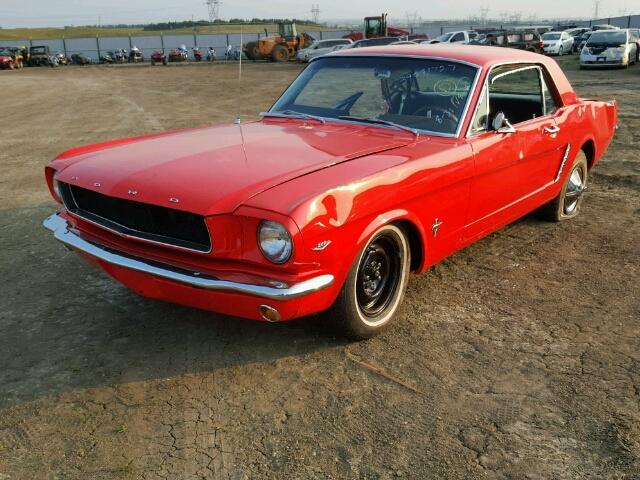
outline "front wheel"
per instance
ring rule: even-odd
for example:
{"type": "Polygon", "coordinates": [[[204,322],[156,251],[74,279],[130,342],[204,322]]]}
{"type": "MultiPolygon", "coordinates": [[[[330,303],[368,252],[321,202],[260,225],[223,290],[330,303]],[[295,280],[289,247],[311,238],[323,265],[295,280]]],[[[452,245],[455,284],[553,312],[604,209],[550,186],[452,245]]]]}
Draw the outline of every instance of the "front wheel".
{"type": "Polygon", "coordinates": [[[277,45],[273,48],[272,53],[272,57],[273,61],[278,62],[285,62],[289,60],[289,52],[287,48],[285,46],[281,45],[277,45]]]}
{"type": "Polygon", "coordinates": [[[580,151],[576,157],[565,180],[559,195],[550,202],[542,207],[541,212],[547,220],[558,222],[572,218],[578,215],[585,191],[587,186],[588,174],[588,169],[587,158],[583,151],[580,151]]]}
{"type": "Polygon", "coordinates": [[[377,230],[358,255],[335,302],[329,311],[334,323],[343,334],[352,339],[359,340],[373,337],[387,327],[398,310],[405,293],[410,267],[410,249],[405,233],[395,225],[386,225],[377,230]]]}
{"type": "Polygon", "coordinates": [[[558,51],[558,56],[562,56],[564,52],[563,51],[563,47],[561,46],[558,51]]]}

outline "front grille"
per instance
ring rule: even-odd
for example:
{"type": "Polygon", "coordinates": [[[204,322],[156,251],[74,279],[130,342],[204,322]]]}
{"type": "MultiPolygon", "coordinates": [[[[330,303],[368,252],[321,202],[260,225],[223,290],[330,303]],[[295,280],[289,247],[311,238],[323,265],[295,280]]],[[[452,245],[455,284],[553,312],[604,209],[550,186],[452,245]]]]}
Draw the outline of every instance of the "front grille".
{"type": "Polygon", "coordinates": [[[590,54],[593,55],[598,55],[602,53],[609,48],[607,47],[590,47],[589,50],[590,54]]]}
{"type": "Polygon", "coordinates": [[[174,209],[108,196],[86,189],[60,182],[65,207],[71,212],[91,222],[125,235],[157,243],[165,244],[206,253],[211,250],[211,242],[208,230],[203,216],[174,209]]]}

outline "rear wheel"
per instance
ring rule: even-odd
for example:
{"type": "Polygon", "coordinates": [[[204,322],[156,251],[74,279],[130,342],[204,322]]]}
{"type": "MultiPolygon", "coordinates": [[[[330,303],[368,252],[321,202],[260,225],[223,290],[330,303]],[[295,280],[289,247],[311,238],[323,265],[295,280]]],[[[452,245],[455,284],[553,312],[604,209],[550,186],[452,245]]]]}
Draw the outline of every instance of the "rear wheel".
{"type": "Polygon", "coordinates": [[[341,332],[351,339],[358,340],[373,337],[389,325],[402,302],[407,283],[410,267],[410,249],[405,233],[395,225],[386,225],[376,231],[357,257],[335,302],[329,311],[334,323],[341,332]]]}
{"type": "Polygon", "coordinates": [[[272,59],[277,62],[285,62],[289,60],[289,54],[288,50],[285,46],[281,45],[276,45],[273,50],[272,53],[272,59]]]}
{"type": "Polygon", "coordinates": [[[255,54],[257,50],[257,46],[256,42],[249,42],[245,45],[246,55],[249,60],[256,60],[255,54]]]}
{"type": "Polygon", "coordinates": [[[542,207],[541,212],[547,220],[556,222],[566,220],[574,217],[578,215],[587,184],[588,176],[588,169],[587,158],[583,151],[580,151],[576,157],[565,180],[559,195],[546,205],[542,207]]]}

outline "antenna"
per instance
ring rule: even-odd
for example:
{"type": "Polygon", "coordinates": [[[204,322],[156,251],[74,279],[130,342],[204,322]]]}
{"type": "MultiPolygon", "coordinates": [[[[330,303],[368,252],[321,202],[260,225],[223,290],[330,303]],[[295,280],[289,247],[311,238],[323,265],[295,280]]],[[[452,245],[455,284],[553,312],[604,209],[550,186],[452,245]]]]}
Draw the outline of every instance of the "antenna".
{"type": "Polygon", "coordinates": [[[205,5],[207,5],[209,13],[209,21],[212,23],[219,19],[219,14],[220,4],[223,3],[219,0],[206,0],[205,5]]]}
{"type": "MultiPolygon", "coordinates": [[[[243,52],[242,53],[243,46],[243,30],[241,24],[240,29],[240,51],[239,60],[238,83],[238,93],[240,90],[241,83],[242,77],[242,60],[243,52]]],[[[237,116],[234,123],[241,125],[240,110],[240,100],[241,96],[238,94],[237,96],[238,100],[237,111],[237,116]]]]}
{"type": "Polygon", "coordinates": [[[319,24],[320,12],[319,4],[312,4],[311,15],[311,19],[314,24],[319,24]]]}

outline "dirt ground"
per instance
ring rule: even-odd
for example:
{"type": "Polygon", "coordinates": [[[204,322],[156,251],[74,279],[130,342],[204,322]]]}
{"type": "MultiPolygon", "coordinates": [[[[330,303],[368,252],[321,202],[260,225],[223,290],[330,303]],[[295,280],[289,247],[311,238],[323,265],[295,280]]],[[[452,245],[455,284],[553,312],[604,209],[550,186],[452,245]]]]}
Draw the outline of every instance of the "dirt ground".
{"type": "Polygon", "coordinates": [[[142,299],[69,253],[41,227],[42,220],[56,209],[44,186],[42,168],[56,153],[73,146],[142,133],[232,120],[238,112],[247,119],[266,109],[300,69],[295,65],[247,65],[239,86],[236,66],[78,67],[0,72],[0,86],[3,93],[0,206],[0,480],[31,479],[537,479],[640,479],[640,114],[640,66],[624,71],[580,72],[574,56],[561,59],[581,96],[615,98],[620,102],[620,128],[611,149],[594,172],[580,218],[556,226],[529,216],[457,254],[410,282],[402,315],[386,333],[369,341],[350,344],[327,333],[318,317],[276,325],[241,320],[142,299]]]}

